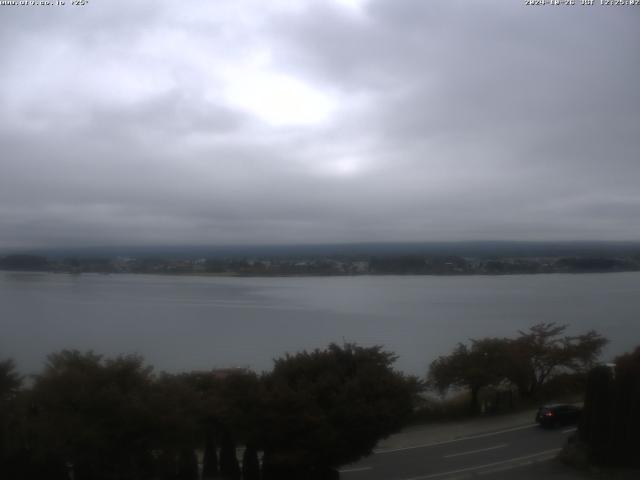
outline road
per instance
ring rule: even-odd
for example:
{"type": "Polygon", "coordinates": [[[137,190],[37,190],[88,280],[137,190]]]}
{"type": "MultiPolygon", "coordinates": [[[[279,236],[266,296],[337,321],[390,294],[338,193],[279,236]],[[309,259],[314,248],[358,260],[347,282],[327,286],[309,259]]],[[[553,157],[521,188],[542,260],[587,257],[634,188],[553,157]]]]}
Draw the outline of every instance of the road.
{"type": "MultiPolygon", "coordinates": [[[[341,480],[440,480],[480,476],[491,478],[503,478],[504,472],[525,465],[536,465],[554,458],[575,428],[567,427],[554,430],[541,429],[536,425],[532,424],[502,430],[495,432],[479,434],[445,442],[378,451],[373,455],[357,463],[341,469],[341,480]]],[[[522,479],[528,475],[517,475],[522,479]]]]}

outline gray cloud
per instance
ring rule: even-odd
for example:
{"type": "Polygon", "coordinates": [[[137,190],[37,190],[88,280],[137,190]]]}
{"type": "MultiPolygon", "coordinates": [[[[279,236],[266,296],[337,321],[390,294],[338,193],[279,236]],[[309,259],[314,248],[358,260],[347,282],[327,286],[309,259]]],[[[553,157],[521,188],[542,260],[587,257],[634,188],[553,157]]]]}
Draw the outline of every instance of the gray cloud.
{"type": "Polygon", "coordinates": [[[13,47],[0,49],[4,88],[0,90],[0,247],[73,244],[317,242],[488,239],[639,239],[639,107],[638,8],[574,7],[527,8],[517,2],[439,2],[370,0],[355,8],[336,1],[284,2],[189,2],[169,3],[96,0],[86,8],[1,7],[0,41],[13,47]]]}

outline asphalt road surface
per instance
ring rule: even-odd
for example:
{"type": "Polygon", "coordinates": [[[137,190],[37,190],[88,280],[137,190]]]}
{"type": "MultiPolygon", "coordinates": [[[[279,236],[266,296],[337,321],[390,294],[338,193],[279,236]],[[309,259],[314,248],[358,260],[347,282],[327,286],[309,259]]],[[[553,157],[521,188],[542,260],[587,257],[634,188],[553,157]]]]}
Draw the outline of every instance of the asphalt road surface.
{"type": "MultiPolygon", "coordinates": [[[[539,465],[554,458],[575,428],[571,427],[548,430],[532,424],[489,433],[475,435],[446,442],[379,451],[373,455],[357,463],[341,469],[341,480],[417,480],[465,478],[480,476],[487,478],[503,478],[506,472],[514,469],[519,470],[524,466],[539,465]]],[[[528,475],[517,476],[521,479],[528,475]]]]}

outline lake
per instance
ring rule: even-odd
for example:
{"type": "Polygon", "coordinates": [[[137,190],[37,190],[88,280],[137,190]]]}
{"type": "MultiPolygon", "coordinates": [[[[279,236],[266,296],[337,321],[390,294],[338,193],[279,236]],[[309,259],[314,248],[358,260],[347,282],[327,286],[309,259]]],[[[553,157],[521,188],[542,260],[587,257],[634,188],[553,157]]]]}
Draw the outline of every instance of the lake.
{"type": "Polygon", "coordinates": [[[331,342],[354,342],[366,346],[379,344],[399,355],[396,367],[408,373],[423,375],[434,358],[449,351],[458,342],[485,336],[512,336],[538,322],[570,323],[570,334],[595,329],[611,340],[605,351],[605,361],[640,344],[640,273],[520,275],[504,276],[389,276],[252,278],[133,275],[82,275],[0,272],[0,358],[14,357],[21,372],[39,372],[48,354],[64,348],[89,349],[106,354],[139,353],[158,370],[176,371],[240,366],[260,371],[270,369],[273,359],[289,352],[326,346],[331,342]]]}

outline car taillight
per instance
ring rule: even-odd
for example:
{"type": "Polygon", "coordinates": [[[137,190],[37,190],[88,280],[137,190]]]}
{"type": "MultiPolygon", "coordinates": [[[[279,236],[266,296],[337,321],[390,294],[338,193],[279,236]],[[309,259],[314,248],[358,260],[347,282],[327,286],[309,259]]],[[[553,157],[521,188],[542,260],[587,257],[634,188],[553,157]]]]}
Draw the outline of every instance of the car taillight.
{"type": "Polygon", "coordinates": [[[553,416],[554,415],[553,412],[546,412],[544,415],[544,416],[549,417],[553,416]]]}

